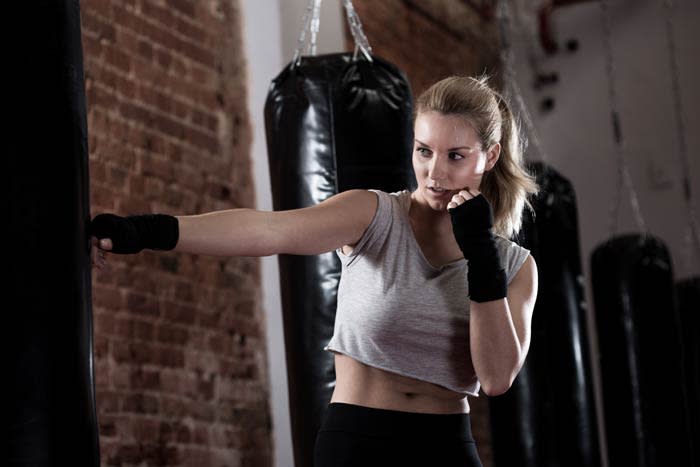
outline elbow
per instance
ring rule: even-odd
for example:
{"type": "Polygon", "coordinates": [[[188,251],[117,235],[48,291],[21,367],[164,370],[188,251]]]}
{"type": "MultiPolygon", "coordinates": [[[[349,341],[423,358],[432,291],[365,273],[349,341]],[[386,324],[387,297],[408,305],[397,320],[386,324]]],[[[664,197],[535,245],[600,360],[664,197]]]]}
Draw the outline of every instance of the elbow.
{"type": "Polygon", "coordinates": [[[488,378],[484,379],[481,383],[482,389],[485,394],[490,397],[502,395],[510,389],[516,377],[518,372],[516,371],[505,378],[488,378]]]}
{"type": "Polygon", "coordinates": [[[511,386],[511,382],[482,382],[482,389],[485,394],[490,397],[498,396],[504,394],[511,386]]]}
{"type": "Polygon", "coordinates": [[[488,396],[498,396],[503,394],[510,389],[522,366],[524,360],[520,358],[520,351],[518,355],[513,357],[513,359],[507,366],[503,367],[499,370],[496,370],[479,374],[479,379],[484,393],[488,396]]]}

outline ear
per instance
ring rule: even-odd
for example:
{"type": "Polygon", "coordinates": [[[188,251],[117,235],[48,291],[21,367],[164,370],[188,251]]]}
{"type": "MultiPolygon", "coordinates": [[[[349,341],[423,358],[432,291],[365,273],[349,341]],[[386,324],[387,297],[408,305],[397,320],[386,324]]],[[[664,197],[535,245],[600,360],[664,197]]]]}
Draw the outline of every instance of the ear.
{"type": "Polygon", "coordinates": [[[495,143],[489,149],[487,153],[487,158],[485,170],[491,170],[494,166],[500,157],[501,147],[500,143],[495,143]]]}

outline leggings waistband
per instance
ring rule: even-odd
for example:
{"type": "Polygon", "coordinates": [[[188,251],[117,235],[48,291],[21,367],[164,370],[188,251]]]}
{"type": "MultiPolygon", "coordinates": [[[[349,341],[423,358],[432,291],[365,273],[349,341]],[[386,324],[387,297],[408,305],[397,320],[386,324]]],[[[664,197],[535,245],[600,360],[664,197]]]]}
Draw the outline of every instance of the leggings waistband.
{"type": "Polygon", "coordinates": [[[472,436],[470,418],[469,413],[445,414],[437,414],[409,412],[360,406],[353,404],[337,402],[333,402],[328,405],[320,431],[348,431],[376,436],[395,437],[438,438],[443,440],[452,439],[466,441],[474,441],[472,436]]]}

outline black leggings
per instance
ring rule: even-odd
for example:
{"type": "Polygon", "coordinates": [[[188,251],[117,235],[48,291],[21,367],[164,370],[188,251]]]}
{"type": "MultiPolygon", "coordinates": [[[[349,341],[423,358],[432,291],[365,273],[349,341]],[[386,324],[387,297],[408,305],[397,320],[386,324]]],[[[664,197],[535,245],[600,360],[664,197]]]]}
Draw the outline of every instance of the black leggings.
{"type": "Polygon", "coordinates": [[[321,427],[316,438],[314,454],[314,467],[386,466],[467,467],[482,467],[471,431],[469,414],[430,414],[373,408],[345,403],[331,402],[326,410],[321,427]]]}

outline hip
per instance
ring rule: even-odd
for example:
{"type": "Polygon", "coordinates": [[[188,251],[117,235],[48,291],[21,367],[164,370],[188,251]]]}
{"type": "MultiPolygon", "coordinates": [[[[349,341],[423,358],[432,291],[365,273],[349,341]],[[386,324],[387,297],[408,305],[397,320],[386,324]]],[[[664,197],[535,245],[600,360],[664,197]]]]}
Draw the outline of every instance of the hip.
{"type": "Polygon", "coordinates": [[[468,413],[441,414],[410,412],[376,408],[344,403],[330,402],[317,435],[314,453],[315,467],[363,465],[399,465],[424,466],[439,465],[444,466],[481,467],[471,428],[471,421],[468,413]]]}

